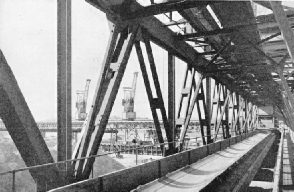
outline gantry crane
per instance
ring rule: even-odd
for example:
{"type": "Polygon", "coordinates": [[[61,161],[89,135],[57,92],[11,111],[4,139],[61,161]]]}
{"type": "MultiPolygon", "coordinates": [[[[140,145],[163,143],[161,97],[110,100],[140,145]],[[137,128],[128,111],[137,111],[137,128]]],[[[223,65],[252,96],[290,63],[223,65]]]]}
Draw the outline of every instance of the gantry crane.
{"type": "Polygon", "coordinates": [[[76,120],[83,121],[85,120],[87,116],[86,109],[88,96],[89,86],[91,80],[89,79],[87,79],[86,82],[85,90],[83,91],[77,91],[77,99],[76,106],[77,110],[76,115],[76,120]]]}
{"type": "Polygon", "coordinates": [[[125,87],[123,88],[124,94],[124,99],[122,100],[122,104],[124,107],[124,111],[122,117],[123,120],[132,120],[136,119],[136,112],[134,112],[134,103],[135,99],[136,85],[137,82],[138,72],[134,72],[132,87],[125,87]]]}

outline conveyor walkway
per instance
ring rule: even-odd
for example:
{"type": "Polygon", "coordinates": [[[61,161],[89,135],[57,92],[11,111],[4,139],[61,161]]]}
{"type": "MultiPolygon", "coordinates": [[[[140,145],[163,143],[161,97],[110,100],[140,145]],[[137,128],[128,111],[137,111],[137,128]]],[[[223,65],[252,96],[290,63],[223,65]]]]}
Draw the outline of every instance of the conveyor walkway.
{"type": "Polygon", "coordinates": [[[259,133],[241,142],[231,146],[222,151],[217,152],[197,162],[172,173],[167,174],[166,176],[142,186],[139,186],[135,191],[158,191],[162,192],[183,191],[199,191],[211,182],[215,178],[227,169],[237,161],[258,143],[264,139],[268,134],[264,133],[259,133]]]}
{"type": "Polygon", "coordinates": [[[286,132],[284,140],[283,151],[283,160],[282,177],[283,177],[281,189],[283,190],[281,191],[294,191],[293,178],[294,180],[294,169],[293,171],[294,163],[294,155],[293,157],[294,151],[294,144],[291,139],[289,133],[290,132],[286,132]]]}

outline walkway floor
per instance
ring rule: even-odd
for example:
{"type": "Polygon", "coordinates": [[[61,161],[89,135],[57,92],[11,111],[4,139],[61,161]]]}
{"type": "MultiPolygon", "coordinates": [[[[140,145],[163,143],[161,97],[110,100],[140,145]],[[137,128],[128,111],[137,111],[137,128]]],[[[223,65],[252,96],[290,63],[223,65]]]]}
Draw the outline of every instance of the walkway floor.
{"type": "Polygon", "coordinates": [[[282,173],[283,178],[282,185],[280,188],[282,189],[282,191],[288,192],[292,191],[294,192],[294,187],[293,183],[294,179],[294,144],[291,140],[290,136],[288,132],[286,132],[284,140],[283,151],[283,175],[282,173]]]}
{"type": "Polygon", "coordinates": [[[195,191],[199,191],[208,184],[215,178],[223,172],[258,143],[268,135],[263,133],[259,133],[249,138],[224,150],[211,155],[191,165],[179,170],[169,174],[164,177],[152,182],[145,185],[139,187],[136,191],[158,191],[162,192],[195,191]]]}

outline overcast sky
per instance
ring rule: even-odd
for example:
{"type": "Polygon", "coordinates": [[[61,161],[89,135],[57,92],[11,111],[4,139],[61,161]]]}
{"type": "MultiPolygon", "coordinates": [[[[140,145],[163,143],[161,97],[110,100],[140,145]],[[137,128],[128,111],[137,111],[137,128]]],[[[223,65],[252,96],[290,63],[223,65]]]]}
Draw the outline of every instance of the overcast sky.
{"type": "MultiPolygon", "coordinates": [[[[57,21],[56,0],[0,0],[0,48],[3,52],[9,65],[11,66],[19,85],[36,121],[44,121],[55,120],[57,115],[57,21]]],[[[108,26],[105,14],[95,8],[89,4],[82,0],[72,1],[72,104],[73,116],[75,112],[76,90],[83,90],[87,79],[91,79],[88,103],[88,109],[92,102],[101,66],[104,56],[109,34],[108,26]]],[[[122,87],[131,86],[134,71],[139,72],[135,105],[135,110],[137,113],[137,117],[147,117],[151,118],[151,114],[143,81],[137,58],[134,49],[133,50],[121,86],[122,87]]],[[[167,53],[158,47],[154,47],[154,55],[157,66],[157,70],[159,75],[164,97],[167,98],[167,53]]],[[[123,109],[122,104],[123,92],[121,89],[118,93],[111,116],[121,116],[123,109]]],[[[177,61],[177,94],[182,85],[183,73],[185,66],[181,61],[177,61]]],[[[287,5],[293,4],[293,2],[288,2],[287,5]]]]}
{"type": "MultiPolygon", "coordinates": [[[[20,87],[31,110],[33,115],[37,121],[56,120],[57,107],[57,20],[56,1],[50,0],[0,0],[0,47],[13,71],[20,87]]],[[[72,94],[73,102],[72,106],[73,114],[75,114],[76,90],[84,90],[86,79],[91,79],[89,95],[88,106],[92,103],[95,88],[104,56],[109,34],[108,26],[105,14],[95,8],[82,0],[72,2],[72,94]]],[[[121,87],[131,86],[134,71],[138,71],[139,75],[137,85],[137,98],[135,104],[135,109],[138,117],[151,117],[149,106],[146,93],[137,58],[133,49],[121,87]]],[[[162,72],[167,73],[167,67],[162,63],[167,63],[166,52],[161,49],[155,48],[154,54],[157,62],[158,70],[160,77],[160,83],[164,84],[164,94],[167,98],[167,75],[162,72]]],[[[121,116],[123,109],[122,105],[123,91],[120,89],[111,116],[121,116]]]]}

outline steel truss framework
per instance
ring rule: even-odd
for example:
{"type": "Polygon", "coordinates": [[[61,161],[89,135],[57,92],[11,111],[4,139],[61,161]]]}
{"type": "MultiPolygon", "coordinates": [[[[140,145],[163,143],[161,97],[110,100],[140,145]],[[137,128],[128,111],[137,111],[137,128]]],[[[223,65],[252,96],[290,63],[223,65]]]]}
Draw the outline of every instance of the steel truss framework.
{"type": "MultiPolygon", "coordinates": [[[[217,133],[221,132],[224,138],[228,138],[233,134],[239,134],[256,128],[258,115],[257,106],[266,105],[274,105],[279,111],[281,116],[290,128],[294,130],[294,101],[291,91],[294,87],[293,78],[294,36],[290,23],[294,24],[293,10],[287,10],[278,2],[256,2],[272,10],[272,14],[255,16],[250,1],[225,2],[205,2],[197,4],[191,0],[166,0],[162,3],[143,6],[136,1],[124,0],[88,0],[89,3],[106,13],[110,27],[110,35],[102,68],[88,119],[82,131],[83,135],[72,154],[73,159],[85,157],[97,154],[104,133],[106,129],[112,107],[125,71],[132,48],[135,46],[159,142],[164,143],[164,137],[160,125],[158,112],[160,113],[168,142],[173,142],[177,137],[177,131],[180,130],[178,145],[170,144],[161,148],[164,156],[182,150],[189,123],[193,114],[197,114],[200,122],[202,139],[204,144],[213,142],[218,138],[217,133]],[[169,85],[168,116],[166,111],[150,42],[157,44],[169,53],[169,85]],[[187,66],[177,111],[175,111],[175,57],[185,62],[187,66]],[[178,21],[172,20],[172,12],[168,23],[164,23],[156,19],[153,15],[176,10],[182,18],[178,21]],[[173,24],[181,28],[180,35],[169,28],[173,24]],[[143,41],[146,50],[148,61],[144,58],[141,46],[143,41]],[[151,76],[146,70],[147,63],[151,68],[151,76]],[[199,52],[195,47],[203,48],[203,52],[199,52]],[[155,86],[155,93],[152,92],[151,86],[155,86]],[[183,29],[178,25],[185,24],[183,29]],[[214,15],[209,11],[208,4],[214,15]],[[197,110],[193,110],[196,104],[197,110]],[[276,37],[282,38],[277,41],[276,37]]],[[[52,158],[24,100],[4,57],[1,52],[1,74],[10,78],[13,89],[7,89],[10,85],[5,81],[1,81],[1,108],[12,109],[7,113],[0,113],[5,125],[19,149],[25,161],[28,166],[45,163],[52,162],[52,158]],[[12,131],[12,127],[20,127],[17,133],[12,131]],[[32,150],[24,150],[23,144],[32,150]],[[18,99],[10,95],[18,95],[18,99]],[[11,115],[16,118],[11,120],[11,115]],[[19,139],[21,134],[23,138],[19,139]]],[[[59,74],[59,107],[58,120],[59,160],[69,159],[71,138],[70,129],[70,74],[67,74],[70,69],[70,35],[70,23],[65,18],[70,16],[70,11],[64,16],[68,1],[60,1],[64,7],[60,7],[60,41],[68,43],[59,45],[59,52],[61,59],[58,70],[59,74]],[[68,89],[62,93],[60,89],[68,89]]],[[[73,182],[89,178],[95,158],[86,160],[74,161],[67,170],[74,177],[73,182]]],[[[46,170],[47,175],[42,175],[43,181],[55,178],[62,180],[59,176],[62,172],[53,166],[46,170]]],[[[36,180],[44,170],[32,174],[36,180]]],[[[59,185],[53,182],[51,187],[59,185]]]]}
{"type": "MultiPolygon", "coordinates": [[[[291,98],[288,85],[283,73],[284,65],[288,56],[285,53],[279,63],[264,52],[260,45],[278,36],[281,32],[269,36],[261,40],[252,38],[240,33],[240,29],[247,28],[255,30],[248,25],[225,29],[215,29],[211,26],[194,16],[198,9],[208,4],[201,5],[192,9],[181,9],[177,10],[189,24],[193,28],[187,32],[192,34],[195,29],[197,33],[176,38],[178,42],[177,47],[167,41],[173,39],[165,28],[154,28],[156,21],[151,19],[148,14],[154,7],[159,6],[164,10],[170,8],[171,4],[152,5],[146,9],[140,8],[143,19],[134,21],[140,21],[140,25],[128,22],[127,14],[116,15],[111,7],[112,2],[100,1],[88,1],[92,4],[108,14],[108,18],[115,24],[110,41],[113,45],[108,47],[103,66],[107,74],[101,74],[101,80],[106,76],[115,84],[107,84],[107,82],[100,82],[97,89],[96,95],[103,95],[104,103],[109,103],[108,108],[98,107],[99,101],[97,96],[93,104],[93,109],[90,113],[90,120],[85,128],[86,132],[73,157],[78,158],[97,153],[109,114],[115,96],[124,71],[121,66],[125,67],[129,56],[131,47],[135,44],[136,50],[144,81],[148,98],[160,144],[164,142],[159,123],[157,111],[161,114],[168,143],[172,142],[176,137],[177,130],[180,130],[179,138],[180,146],[169,144],[168,150],[161,150],[172,152],[182,149],[188,126],[196,104],[197,112],[201,127],[201,133],[204,144],[213,142],[217,138],[217,134],[221,131],[224,138],[228,138],[233,134],[239,134],[255,128],[257,124],[257,106],[263,102],[254,95],[265,97],[264,93],[268,93],[266,102],[271,101],[280,106],[281,102],[279,89],[275,90],[268,89],[258,90],[254,81],[260,82],[259,86],[264,84],[261,79],[269,75],[273,71],[277,73],[282,82],[282,87],[285,91],[284,101],[291,98]],[[171,54],[187,62],[187,69],[185,75],[178,108],[175,117],[176,126],[172,126],[167,116],[156,70],[156,65],[152,53],[150,41],[160,45],[169,52],[169,64],[173,64],[171,54]],[[245,73],[238,77],[235,77],[241,73],[230,74],[235,80],[236,86],[230,84],[226,78],[220,78],[222,74],[236,68],[226,68],[232,65],[227,63],[236,60],[227,56],[232,46],[232,42],[243,43],[253,51],[256,57],[266,62],[266,76],[262,76],[248,66],[240,70],[245,73]],[[192,38],[198,38],[202,36],[207,36],[207,42],[215,51],[208,54],[215,53],[210,60],[192,56],[192,50],[180,42],[192,38]],[[152,85],[145,67],[146,63],[143,54],[140,41],[144,42],[154,84],[152,85]],[[111,67],[113,63],[112,58],[125,58],[115,70],[111,67]],[[89,123],[98,114],[95,126],[89,123]],[[218,35],[230,34],[228,39],[218,35]],[[151,86],[155,86],[156,96],[152,91],[151,86]],[[124,31],[128,31],[128,35],[122,35],[124,31]],[[247,77],[252,74],[253,81],[247,77]],[[99,87],[103,87],[111,95],[99,87]],[[123,43],[127,45],[121,49],[123,43]],[[224,66],[223,60],[227,61],[224,66]],[[119,40],[115,39],[120,35],[119,40]],[[160,35],[165,33],[165,37],[160,35]]],[[[89,177],[93,162],[80,161],[75,164],[77,181],[89,177]]],[[[114,5],[118,9],[124,10],[132,17],[135,13],[130,8],[131,1],[125,1],[114,5]]],[[[200,12],[207,18],[212,17],[207,11],[200,12]]],[[[238,51],[238,58],[247,56],[242,51],[238,51]]],[[[214,12],[220,14],[220,7],[214,6],[214,12]]],[[[274,87],[280,86],[274,81],[268,81],[274,87]]],[[[254,67],[255,60],[247,61],[254,67]]],[[[286,107],[288,112],[293,108],[286,107]]],[[[280,111],[286,116],[284,110],[280,111]]],[[[139,6],[135,3],[134,7],[139,6]]]]}
{"type": "MultiPolygon", "coordinates": [[[[135,46],[151,110],[158,138],[159,143],[164,143],[162,132],[158,116],[158,111],[162,118],[167,140],[170,144],[166,150],[163,145],[161,146],[163,155],[168,155],[183,149],[184,139],[196,104],[201,127],[201,133],[204,144],[213,142],[216,139],[220,129],[222,129],[223,137],[228,138],[233,134],[238,134],[246,132],[255,128],[257,121],[257,108],[252,105],[249,101],[243,102],[244,99],[240,96],[236,97],[236,93],[229,91],[225,86],[218,82],[212,88],[212,78],[196,72],[195,68],[188,64],[181,93],[179,105],[176,118],[176,126],[180,131],[180,146],[173,145],[175,128],[169,125],[155,64],[149,37],[145,29],[136,24],[131,24],[125,23],[123,24],[113,25],[112,32],[107,50],[99,83],[98,83],[92,108],[89,114],[89,120],[84,128],[84,134],[79,144],[73,154],[75,158],[79,158],[96,154],[99,148],[114,101],[133,45],[135,46]],[[140,39],[144,42],[148,59],[154,84],[151,84],[149,75],[146,69],[146,65],[141,46],[140,39]],[[155,88],[156,94],[152,93],[151,85],[155,88]],[[243,103],[238,107],[238,98],[243,103]],[[212,134],[212,129],[215,134],[212,134]]],[[[88,160],[78,161],[74,164],[77,180],[82,180],[89,177],[94,161],[88,160]]]]}

